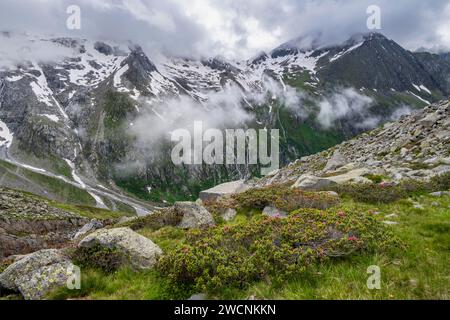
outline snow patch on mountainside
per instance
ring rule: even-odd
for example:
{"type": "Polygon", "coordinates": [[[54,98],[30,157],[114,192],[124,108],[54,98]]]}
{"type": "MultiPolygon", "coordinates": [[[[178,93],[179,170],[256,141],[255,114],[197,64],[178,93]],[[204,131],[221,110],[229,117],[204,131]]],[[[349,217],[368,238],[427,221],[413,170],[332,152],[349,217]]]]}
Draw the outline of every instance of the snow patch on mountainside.
{"type": "Polygon", "coordinates": [[[363,41],[347,49],[345,49],[339,53],[334,56],[335,57],[330,58],[330,62],[333,62],[337,60],[347,54],[356,49],[365,43],[363,41]]]}
{"type": "Polygon", "coordinates": [[[6,125],[5,123],[0,120],[0,147],[2,147],[6,146],[6,148],[9,148],[12,142],[13,138],[13,134],[6,125]]]}
{"type": "Polygon", "coordinates": [[[129,90],[123,86],[121,77],[129,70],[129,68],[128,64],[125,64],[125,65],[115,72],[113,81],[114,83],[114,87],[118,89],[119,92],[129,92],[129,90]]]}
{"type": "Polygon", "coordinates": [[[65,70],[69,70],[69,78],[71,83],[84,86],[93,86],[97,85],[106,79],[114,72],[119,69],[126,56],[105,55],[94,48],[94,44],[90,41],[86,41],[84,44],[86,52],[80,55],[79,62],[75,61],[66,61],[67,65],[63,66],[65,70]]]}
{"type": "Polygon", "coordinates": [[[415,94],[410,91],[407,91],[407,92],[415,97],[428,105],[431,104],[428,100],[426,100],[423,98],[415,94]]]}

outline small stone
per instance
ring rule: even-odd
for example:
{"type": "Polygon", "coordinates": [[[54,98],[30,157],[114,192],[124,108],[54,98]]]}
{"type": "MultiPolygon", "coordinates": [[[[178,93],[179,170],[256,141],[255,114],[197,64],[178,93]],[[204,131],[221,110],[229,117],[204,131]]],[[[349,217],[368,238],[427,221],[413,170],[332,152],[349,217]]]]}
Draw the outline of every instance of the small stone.
{"type": "Polygon", "coordinates": [[[383,221],[381,222],[387,225],[397,225],[398,223],[399,222],[389,221],[383,221]]]}
{"type": "Polygon", "coordinates": [[[262,214],[273,218],[284,218],[288,216],[288,213],[271,206],[266,206],[263,211],[262,214]]]}
{"type": "Polygon", "coordinates": [[[416,286],[417,288],[418,281],[415,279],[410,279],[409,282],[410,285],[415,288],[416,286]]]}
{"type": "Polygon", "coordinates": [[[190,298],[189,296],[188,300],[207,300],[207,298],[206,294],[201,293],[199,294],[193,294],[190,298]]]}

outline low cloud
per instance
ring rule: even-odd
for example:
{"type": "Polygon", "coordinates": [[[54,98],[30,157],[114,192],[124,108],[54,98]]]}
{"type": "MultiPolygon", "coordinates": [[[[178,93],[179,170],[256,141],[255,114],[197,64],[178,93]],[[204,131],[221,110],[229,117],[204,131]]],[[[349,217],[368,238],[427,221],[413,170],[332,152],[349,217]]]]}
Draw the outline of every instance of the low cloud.
{"type": "MultiPolygon", "coordinates": [[[[346,88],[337,93],[334,93],[330,96],[324,98],[318,102],[319,111],[317,118],[320,124],[327,129],[331,127],[335,121],[354,116],[361,116],[363,117],[368,114],[368,109],[373,105],[374,101],[373,99],[360,93],[355,88],[346,88]]],[[[367,122],[359,124],[367,128],[375,126],[374,119],[368,120],[367,122]]]]}
{"type": "Polygon", "coordinates": [[[210,92],[208,96],[208,100],[204,102],[197,101],[187,96],[182,96],[168,100],[163,103],[150,100],[143,100],[144,113],[135,120],[131,129],[132,134],[137,137],[137,143],[139,147],[152,148],[156,147],[163,142],[170,141],[170,136],[171,132],[177,129],[186,129],[191,131],[193,128],[194,121],[202,121],[204,129],[211,128],[226,129],[224,128],[239,126],[243,127],[245,123],[253,119],[253,115],[246,111],[242,103],[243,96],[241,91],[236,87],[229,87],[219,92],[210,92]]]}
{"type": "Polygon", "coordinates": [[[25,61],[50,62],[58,61],[65,57],[70,57],[74,55],[73,50],[51,41],[45,41],[35,38],[23,35],[17,35],[11,36],[7,33],[0,33],[0,40],[1,44],[0,49],[0,69],[14,69],[17,64],[24,63],[25,61]]]}
{"type": "Polygon", "coordinates": [[[402,116],[409,115],[413,112],[413,110],[410,106],[404,105],[401,106],[395,109],[390,118],[391,121],[395,121],[399,120],[402,116]]]}

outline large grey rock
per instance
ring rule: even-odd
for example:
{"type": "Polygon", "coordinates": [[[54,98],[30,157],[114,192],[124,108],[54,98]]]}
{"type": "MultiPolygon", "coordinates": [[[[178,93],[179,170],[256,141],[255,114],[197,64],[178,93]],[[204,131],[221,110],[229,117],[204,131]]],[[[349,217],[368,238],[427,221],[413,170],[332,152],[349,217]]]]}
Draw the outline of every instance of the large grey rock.
{"type": "Polygon", "coordinates": [[[316,190],[328,187],[336,184],[335,182],[327,178],[322,178],[311,175],[305,174],[307,175],[301,175],[297,180],[292,187],[293,188],[298,188],[304,190],[316,190]]]}
{"type": "Polygon", "coordinates": [[[426,116],[426,117],[419,121],[420,124],[427,128],[429,128],[433,126],[437,121],[439,119],[437,114],[433,113],[426,116]]]}
{"type": "Polygon", "coordinates": [[[35,252],[26,256],[9,266],[0,276],[0,289],[21,293],[26,300],[36,300],[42,298],[53,289],[66,285],[69,278],[72,274],[74,267],[68,257],[64,255],[61,251],[53,249],[48,249],[35,252]]]}
{"type": "Polygon", "coordinates": [[[326,178],[328,179],[334,182],[334,183],[341,184],[349,182],[358,183],[372,183],[372,181],[364,177],[364,175],[371,173],[369,169],[362,168],[358,169],[352,170],[346,173],[334,176],[328,177],[326,178]]]}
{"type": "Polygon", "coordinates": [[[98,229],[100,229],[104,227],[103,223],[101,221],[94,219],[88,223],[83,226],[80,230],[78,230],[73,239],[76,240],[80,239],[80,238],[88,233],[89,233],[98,229]]]}
{"type": "Polygon", "coordinates": [[[347,164],[349,162],[348,161],[344,155],[338,150],[336,150],[328,161],[324,169],[324,171],[331,171],[341,167],[347,164]]]}
{"type": "Polygon", "coordinates": [[[129,257],[131,265],[140,269],[148,269],[153,267],[156,262],[158,257],[163,253],[161,249],[149,239],[135,232],[129,228],[115,228],[113,229],[101,229],[94,232],[81,240],[78,246],[88,248],[98,245],[108,248],[115,248],[129,257]]]}
{"type": "Polygon", "coordinates": [[[322,177],[317,177],[312,175],[306,174],[299,177],[292,187],[297,188],[304,190],[318,190],[334,185],[338,184],[342,184],[350,182],[355,183],[372,183],[372,181],[363,176],[371,172],[364,168],[360,168],[345,173],[332,176],[322,177]]]}
{"type": "Polygon", "coordinates": [[[196,228],[211,226],[215,224],[213,217],[209,211],[205,208],[197,203],[193,202],[176,202],[174,206],[175,210],[181,214],[183,218],[178,226],[183,229],[196,228]]]}
{"type": "Polygon", "coordinates": [[[243,180],[234,181],[218,185],[210,189],[200,192],[199,196],[201,200],[210,200],[227,195],[239,193],[243,192],[249,189],[251,187],[243,180]]]}

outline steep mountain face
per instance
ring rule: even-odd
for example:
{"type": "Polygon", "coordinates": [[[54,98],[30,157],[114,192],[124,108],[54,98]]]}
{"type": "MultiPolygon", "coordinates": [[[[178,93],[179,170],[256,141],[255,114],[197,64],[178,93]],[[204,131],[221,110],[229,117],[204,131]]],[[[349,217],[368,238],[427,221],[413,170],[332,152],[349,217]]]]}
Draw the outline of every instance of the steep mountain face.
{"type": "MultiPolygon", "coordinates": [[[[169,200],[167,191],[178,191],[183,198],[194,194],[209,184],[249,175],[253,168],[208,167],[176,167],[167,159],[171,152],[148,156],[154,149],[139,144],[132,126],[148,113],[159,119],[163,125],[167,120],[160,112],[174,105],[167,102],[185,99],[204,107],[203,113],[211,112],[205,104],[210,100],[211,92],[228,94],[226,88],[236,88],[240,98],[231,102],[251,115],[253,119],[245,123],[245,127],[281,129],[281,163],[325,149],[355,135],[374,125],[396,117],[406,109],[420,107],[450,94],[450,56],[408,52],[392,41],[379,34],[357,35],[341,45],[320,47],[314,42],[307,48],[300,48],[290,42],[249,61],[227,61],[221,58],[197,59],[178,57],[165,57],[153,62],[138,45],[64,38],[46,38],[21,36],[20,55],[8,64],[0,63],[0,155],[8,165],[58,180],[88,193],[97,206],[115,209],[119,205],[130,207],[141,213],[153,209],[148,205],[125,195],[117,185],[146,199],[169,200]],[[35,58],[26,52],[43,48],[59,54],[51,59],[35,58]],[[130,163],[137,164],[129,176],[117,175],[117,168],[130,163]],[[336,102],[344,101],[344,111],[334,109],[336,102]],[[328,119],[325,126],[320,122],[323,117],[328,119]],[[345,91],[344,98],[335,95],[345,91]]],[[[0,178],[0,184],[24,188],[24,174],[17,180],[11,179],[11,169],[0,178]]],[[[0,38],[9,43],[16,36],[3,33],[0,38]]],[[[53,191],[47,190],[49,196],[58,197],[53,191]]],[[[148,127],[149,134],[158,128],[148,127]]]]}
{"type": "Polygon", "coordinates": [[[371,34],[363,36],[356,37],[340,48],[332,48],[328,54],[332,56],[328,62],[324,62],[321,69],[318,73],[320,78],[329,83],[338,83],[352,86],[356,88],[361,88],[376,89],[382,91],[413,91],[417,89],[416,86],[423,86],[430,89],[428,91],[436,91],[448,94],[444,85],[436,79],[437,74],[433,72],[428,72],[414,54],[405,50],[393,41],[386,38],[379,34],[371,34]]]}

